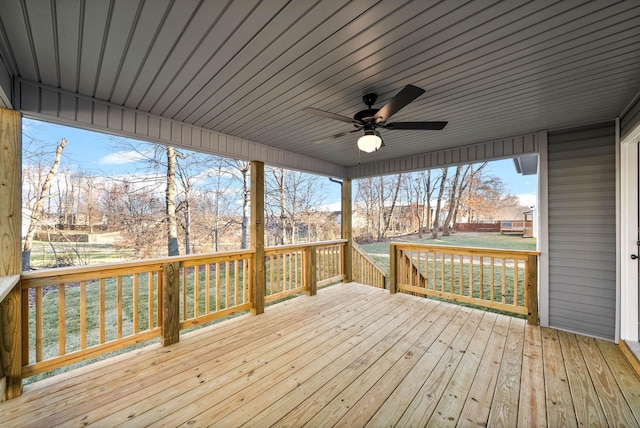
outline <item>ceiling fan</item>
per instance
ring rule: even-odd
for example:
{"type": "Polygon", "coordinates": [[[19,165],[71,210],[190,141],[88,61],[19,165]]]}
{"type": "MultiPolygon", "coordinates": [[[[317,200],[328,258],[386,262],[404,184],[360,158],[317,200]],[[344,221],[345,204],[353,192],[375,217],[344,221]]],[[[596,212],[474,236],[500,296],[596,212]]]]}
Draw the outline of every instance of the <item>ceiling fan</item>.
{"type": "Polygon", "coordinates": [[[358,139],[358,149],[370,153],[377,150],[384,145],[382,138],[377,128],[392,130],[441,130],[449,123],[445,121],[417,122],[387,122],[390,117],[423,94],[425,90],[412,85],[407,85],[399,92],[385,105],[379,109],[372,108],[377,99],[377,93],[368,93],[363,96],[363,101],[368,108],[358,112],[351,118],[337,114],[313,108],[304,108],[304,112],[352,124],[357,129],[339,133],[329,137],[328,139],[335,139],[351,133],[363,131],[363,136],[358,139]]]}

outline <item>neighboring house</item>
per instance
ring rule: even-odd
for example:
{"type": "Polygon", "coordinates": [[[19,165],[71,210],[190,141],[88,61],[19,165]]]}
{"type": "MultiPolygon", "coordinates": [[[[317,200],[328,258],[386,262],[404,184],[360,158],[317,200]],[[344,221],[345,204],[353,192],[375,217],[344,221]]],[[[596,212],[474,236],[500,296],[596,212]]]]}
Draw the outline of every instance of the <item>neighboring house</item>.
{"type": "MultiPolygon", "coordinates": [[[[630,258],[638,253],[638,142],[640,138],[640,56],[640,3],[632,1],[497,3],[418,2],[404,6],[394,2],[292,2],[288,5],[267,1],[252,9],[240,1],[225,10],[215,2],[87,2],[80,10],[65,2],[23,2],[11,0],[0,7],[0,107],[43,120],[350,180],[364,177],[489,160],[530,156],[526,167],[537,164],[539,200],[536,206],[540,260],[540,324],[615,341],[639,341],[638,261],[630,258]],[[365,107],[360,98],[369,91],[378,93],[378,109],[409,83],[427,90],[414,101],[395,99],[402,112],[390,108],[384,111],[402,124],[392,130],[379,127],[385,145],[372,154],[358,152],[350,116],[365,107]],[[449,122],[442,131],[402,131],[403,124],[427,120],[449,122]],[[317,116],[302,110],[307,106],[334,113],[317,116]]],[[[4,133],[18,141],[19,128],[4,133]]]]}

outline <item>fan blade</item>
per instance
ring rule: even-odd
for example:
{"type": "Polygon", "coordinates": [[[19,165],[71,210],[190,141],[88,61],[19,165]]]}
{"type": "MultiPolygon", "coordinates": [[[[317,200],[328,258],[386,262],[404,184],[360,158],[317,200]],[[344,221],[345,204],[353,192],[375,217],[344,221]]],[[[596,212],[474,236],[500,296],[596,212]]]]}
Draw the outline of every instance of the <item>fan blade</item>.
{"type": "Polygon", "coordinates": [[[360,128],[349,131],[347,131],[332,135],[333,136],[326,137],[319,140],[313,141],[313,144],[318,144],[333,140],[334,139],[342,137],[347,135],[353,133],[361,131],[361,128],[360,128]]]}
{"type": "Polygon", "coordinates": [[[319,116],[348,123],[354,123],[354,120],[348,117],[320,110],[313,108],[308,107],[303,109],[303,112],[319,116]]]}
{"type": "Polygon", "coordinates": [[[376,123],[386,122],[393,115],[424,93],[425,90],[412,85],[407,85],[398,93],[384,106],[380,109],[376,115],[376,123]]]}
{"type": "Polygon", "coordinates": [[[445,121],[435,121],[431,122],[394,122],[381,126],[386,129],[393,130],[441,130],[449,123],[445,121]]]}

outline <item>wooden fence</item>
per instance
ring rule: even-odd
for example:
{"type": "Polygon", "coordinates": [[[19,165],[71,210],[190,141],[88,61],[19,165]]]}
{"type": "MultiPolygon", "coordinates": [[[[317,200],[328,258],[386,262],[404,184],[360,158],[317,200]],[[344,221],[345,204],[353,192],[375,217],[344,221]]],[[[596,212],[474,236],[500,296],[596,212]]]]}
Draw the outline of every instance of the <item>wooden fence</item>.
{"type": "Polygon", "coordinates": [[[526,315],[530,324],[538,324],[537,273],[538,252],[423,245],[413,245],[402,243],[391,243],[390,248],[390,292],[400,291],[418,295],[431,296],[467,303],[513,313],[526,315]]]}

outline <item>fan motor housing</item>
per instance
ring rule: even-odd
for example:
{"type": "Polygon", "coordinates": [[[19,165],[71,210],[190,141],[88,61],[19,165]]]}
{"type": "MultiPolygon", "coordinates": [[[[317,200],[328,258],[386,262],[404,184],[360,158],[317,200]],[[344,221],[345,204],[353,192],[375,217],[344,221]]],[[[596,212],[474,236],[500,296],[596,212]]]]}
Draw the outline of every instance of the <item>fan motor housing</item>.
{"type": "Polygon", "coordinates": [[[367,109],[357,112],[354,116],[354,120],[362,124],[364,124],[372,121],[377,113],[378,113],[379,109],[367,109]]]}

